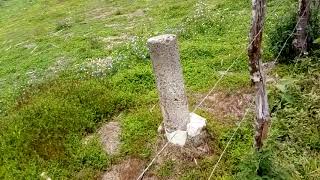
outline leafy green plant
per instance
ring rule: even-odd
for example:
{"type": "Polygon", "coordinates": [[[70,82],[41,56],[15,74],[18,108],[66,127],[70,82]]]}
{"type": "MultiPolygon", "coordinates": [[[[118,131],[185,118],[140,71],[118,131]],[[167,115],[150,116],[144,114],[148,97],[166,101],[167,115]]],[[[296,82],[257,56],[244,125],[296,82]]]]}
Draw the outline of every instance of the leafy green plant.
{"type": "Polygon", "coordinates": [[[318,69],[320,64],[309,59],[304,59],[294,67],[289,67],[290,71],[290,76],[295,80],[280,82],[277,88],[279,90],[273,91],[272,96],[276,97],[279,99],[275,105],[272,121],[272,128],[271,130],[267,148],[271,150],[277,150],[273,154],[272,160],[274,165],[273,169],[281,170],[282,175],[290,179],[294,179],[301,176],[307,179],[312,179],[311,173],[317,169],[318,163],[314,164],[314,160],[319,162],[319,137],[320,137],[318,124],[320,119],[319,111],[320,97],[320,88],[318,79],[319,75],[318,69]]]}
{"type": "Polygon", "coordinates": [[[320,38],[320,7],[318,7],[312,6],[311,10],[311,14],[309,28],[309,33],[311,38],[309,39],[313,42],[310,42],[311,48],[310,46],[311,54],[312,55],[316,57],[320,57],[319,48],[320,50],[320,42],[317,42],[317,39],[320,38]]]}
{"type": "Polygon", "coordinates": [[[296,56],[293,45],[292,44],[294,37],[295,36],[291,36],[292,31],[295,27],[296,23],[296,13],[294,12],[290,12],[286,14],[284,18],[280,18],[281,22],[276,23],[276,24],[272,31],[268,34],[270,46],[270,51],[273,53],[274,57],[277,57],[281,50],[281,53],[279,57],[278,62],[283,63],[288,63],[292,61],[295,57],[296,56]],[[282,46],[286,43],[284,47],[282,46]]]}
{"type": "MultiPolygon", "coordinates": [[[[285,16],[281,21],[276,24],[272,31],[268,34],[270,47],[269,47],[274,56],[277,57],[281,51],[278,62],[282,63],[289,63],[293,61],[299,54],[297,54],[293,46],[294,34],[291,32],[296,28],[297,20],[297,12],[288,12],[285,16]],[[286,44],[283,48],[283,46],[286,42],[286,44]]],[[[315,53],[312,52],[317,50],[317,44],[312,42],[320,36],[320,30],[319,9],[311,8],[310,18],[309,20],[309,24],[307,28],[309,37],[308,36],[307,42],[309,46],[309,49],[314,55],[315,53]]]]}

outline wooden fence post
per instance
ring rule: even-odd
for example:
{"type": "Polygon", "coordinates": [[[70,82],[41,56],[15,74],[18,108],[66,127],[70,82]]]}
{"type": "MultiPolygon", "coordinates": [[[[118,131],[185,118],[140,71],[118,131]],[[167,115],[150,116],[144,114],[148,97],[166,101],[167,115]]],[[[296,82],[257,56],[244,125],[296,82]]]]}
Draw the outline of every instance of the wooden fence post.
{"type": "Polygon", "coordinates": [[[293,40],[293,44],[296,50],[297,54],[306,54],[307,52],[308,45],[307,40],[308,34],[307,30],[309,21],[310,13],[310,5],[309,1],[311,0],[300,0],[299,3],[299,8],[297,24],[297,28],[294,41],[293,40]]]}
{"type": "Polygon", "coordinates": [[[256,114],[255,137],[255,146],[258,151],[263,145],[263,141],[266,137],[268,132],[268,126],[270,118],[266,88],[266,79],[262,69],[261,50],[262,38],[266,7],[266,0],[252,0],[252,25],[249,36],[249,40],[250,44],[248,49],[249,63],[250,73],[252,82],[255,87],[256,99],[255,98],[256,110],[256,114]]]}

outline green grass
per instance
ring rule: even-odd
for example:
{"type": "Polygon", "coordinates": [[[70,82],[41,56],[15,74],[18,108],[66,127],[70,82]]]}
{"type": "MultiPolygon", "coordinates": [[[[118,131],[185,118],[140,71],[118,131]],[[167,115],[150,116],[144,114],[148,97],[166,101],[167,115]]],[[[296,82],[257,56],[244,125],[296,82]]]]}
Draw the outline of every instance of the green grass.
{"type": "MultiPolygon", "coordinates": [[[[194,101],[193,93],[205,93],[213,86],[224,71],[236,60],[235,65],[219,85],[218,90],[231,91],[249,86],[246,50],[248,32],[250,24],[251,2],[226,0],[220,1],[204,1],[206,5],[195,0],[178,1],[174,0],[162,1],[139,0],[130,2],[123,0],[94,0],[90,1],[80,0],[23,1],[17,0],[0,1],[0,92],[0,179],[38,179],[43,171],[53,179],[94,179],[102,172],[123,159],[129,157],[137,157],[147,161],[152,157],[157,138],[157,128],[162,120],[159,106],[150,111],[159,102],[146,42],[149,37],[165,33],[174,33],[178,35],[181,58],[188,95],[194,101]],[[122,129],[120,153],[113,156],[106,154],[96,138],[88,144],[83,143],[85,137],[95,133],[101,124],[119,116],[122,129]],[[113,59],[112,67],[94,62],[99,58],[103,64],[113,59]]],[[[309,67],[316,66],[312,70],[299,67],[298,71],[290,72],[291,66],[279,67],[278,72],[283,78],[288,76],[296,80],[284,93],[274,87],[270,87],[271,106],[275,108],[273,117],[274,123],[265,151],[257,154],[252,148],[253,130],[251,117],[244,123],[214,175],[218,179],[298,179],[319,177],[319,130],[316,125],[319,121],[318,92],[320,88],[316,85],[318,64],[310,61],[309,67]],[[287,124],[289,118],[293,123],[287,124]]],[[[189,163],[180,169],[182,179],[206,179],[232,132],[233,125],[222,123],[206,112],[201,112],[208,120],[208,130],[215,140],[210,144],[216,153],[199,161],[199,167],[189,163]]],[[[279,6],[275,1],[268,1],[269,11],[277,10],[277,16],[270,14],[266,24],[265,59],[270,59],[272,51],[267,42],[268,34],[282,15],[295,8],[291,0],[287,0],[279,6]]],[[[178,168],[174,162],[167,161],[156,173],[163,178],[172,176],[171,170],[178,168]]]]}

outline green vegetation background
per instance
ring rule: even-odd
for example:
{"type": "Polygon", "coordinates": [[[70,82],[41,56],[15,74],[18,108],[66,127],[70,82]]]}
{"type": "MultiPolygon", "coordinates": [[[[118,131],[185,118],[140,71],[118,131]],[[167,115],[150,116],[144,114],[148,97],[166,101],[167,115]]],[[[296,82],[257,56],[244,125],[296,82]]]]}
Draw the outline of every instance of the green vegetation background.
{"type": "MultiPolygon", "coordinates": [[[[171,0],[162,1],[142,0],[131,1],[119,0],[0,0],[0,123],[0,179],[39,179],[42,172],[46,172],[53,179],[94,179],[102,172],[123,159],[129,157],[137,157],[148,161],[152,156],[157,137],[157,128],[161,121],[155,84],[148,53],[145,44],[148,37],[164,33],[178,34],[181,57],[189,100],[192,107],[197,100],[194,95],[207,92],[232,62],[238,59],[235,65],[220,84],[218,90],[230,92],[250,86],[247,65],[246,46],[251,14],[251,1],[242,1],[225,0],[221,1],[171,0]],[[97,138],[85,145],[84,139],[88,134],[93,134],[102,123],[114,119],[118,116],[122,127],[120,154],[110,156],[103,151],[97,138]],[[106,67],[92,63],[99,58],[104,64],[112,57],[113,65],[106,67]],[[149,111],[156,104],[154,111],[149,111]]],[[[256,154],[253,148],[253,114],[240,130],[214,176],[218,179],[316,179],[320,177],[319,165],[320,161],[319,108],[320,101],[319,64],[317,58],[309,58],[296,65],[281,65],[274,71],[280,75],[281,81],[275,86],[270,87],[270,94],[273,124],[267,146],[263,152],[256,154]]],[[[236,124],[221,122],[206,112],[198,112],[208,119],[208,131],[214,135],[214,154],[203,158],[197,167],[191,163],[181,167],[180,179],[206,179],[230,136],[236,124]]],[[[266,24],[264,59],[271,60],[273,47],[268,45],[270,33],[288,12],[294,12],[298,5],[292,0],[275,1],[269,0],[268,7],[269,14],[266,24]]],[[[173,176],[175,167],[174,162],[168,161],[155,173],[163,179],[173,176]]]]}

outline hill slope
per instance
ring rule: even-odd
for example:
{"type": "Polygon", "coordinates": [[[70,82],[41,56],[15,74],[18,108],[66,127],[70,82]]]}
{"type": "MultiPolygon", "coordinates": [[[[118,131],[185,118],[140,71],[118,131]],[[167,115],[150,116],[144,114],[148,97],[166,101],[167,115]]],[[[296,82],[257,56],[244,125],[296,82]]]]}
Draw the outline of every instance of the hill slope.
{"type": "MultiPolygon", "coordinates": [[[[161,117],[150,59],[145,43],[150,36],[166,33],[173,33],[178,35],[185,80],[190,103],[192,107],[216,82],[233,61],[237,60],[236,64],[219,84],[213,95],[221,98],[221,109],[217,110],[216,101],[208,102],[197,112],[208,119],[208,131],[213,137],[210,143],[211,154],[200,158],[197,165],[193,161],[179,162],[169,159],[153,167],[150,174],[163,179],[173,178],[182,179],[206,179],[231,135],[246,106],[235,104],[236,100],[246,102],[243,94],[251,95],[247,64],[246,48],[251,12],[251,2],[226,0],[220,1],[173,0],[161,1],[139,0],[131,2],[124,0],[67,0],[36,0],[30,1],[10,0],[0,1],[0,92],[0,125],[0,179],[38,179],[43,172],[53,179],[96,179],[105,171],[124,160],[133,157],[145,162],[150,160],[155,151],[157,140],[157,129],[161,121],[161,117]],[[107,121],[120,121],[122,131],[120,152],[114,155],[105,153],[96,134],[97,130],[107,121]],[[94,139],[88,143],[84,143],[85,138],[92,135],[94,139]],[[229,106],[237,109],[231,111],[229,106]]],[[[279,65],[272,73],[278,80],[269,86],[273,121],[268,142],[264,152],[256,154],[252,148],[253,140],[252,115],[248,117],[236,136],[214,175],[218,179],[318,179],[320,158],[319,151],[319,63],[311,58],[296,66],[290,65],[279,65]]],[[[266,26],[266,41],[269,33],[284,14],[295,9],[297,4],[290,0],[285,0],[281,3],[274,1],[268,1],[269,13],[275,10],[276,14],[269,14],[266,26]]],[[[271,48],[266,42],[264,54],[267,61],[271,59],[271,48]]]]}

